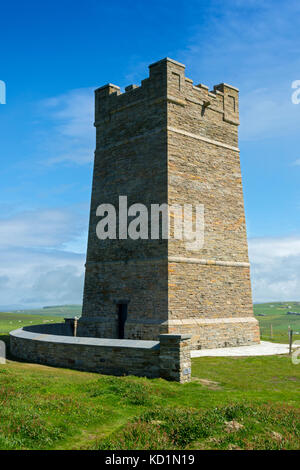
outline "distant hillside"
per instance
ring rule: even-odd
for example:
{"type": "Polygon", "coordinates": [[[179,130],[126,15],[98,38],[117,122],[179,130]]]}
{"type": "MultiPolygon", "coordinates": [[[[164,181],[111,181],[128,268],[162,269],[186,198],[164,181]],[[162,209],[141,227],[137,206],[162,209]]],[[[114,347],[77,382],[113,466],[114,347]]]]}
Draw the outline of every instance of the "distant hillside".
{"type": "Polygon", "coordinates": [[[288,301],[286,302],[271,302],[258,304],[254,304],[254,313],[259,322],[260,326],[262,339],[269,340],[288,343],[288,328],[290,327],[294,333],[293,340],[300,340],[300,301],[288,301]]]}
{"type": "Polygon", "coordinates": [[[47,316],[68,317],[81,316],[82,309],[82,305],[58,305],[56,306],[47,306],[37,309],[14,310],[13,313],[18,314],[25,314],[32,315],[47,316]]]}

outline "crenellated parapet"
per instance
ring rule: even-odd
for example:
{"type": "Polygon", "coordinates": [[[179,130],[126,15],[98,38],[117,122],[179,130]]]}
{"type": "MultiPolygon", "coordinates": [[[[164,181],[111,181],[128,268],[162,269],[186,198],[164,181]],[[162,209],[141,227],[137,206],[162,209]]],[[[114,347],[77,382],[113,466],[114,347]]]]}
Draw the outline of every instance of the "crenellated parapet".
{"type": "Polygon", "coordinates": [[[185,66],[178,62],[169,58],[166,58],[149,65],[149,77],[143,80],[140,86],[132,84],[126,87],[124,94],[117,85],[109,84],[99,88],[95,92],[96,96],[95,125],[100,125],[103,120],[108,121],[114,113],[121,112],[129,108],[143,104],[159,103],[161,101],[169,102],[179,106],[185,107],[195,103],[199,108],[199,113],[203,115],[205,114],[218,113],[222,115],[222,119],[230,124],[239,125],[239,105],[238,96],[239,90],[233,86],[223,83],[214,86],[211,92],[207,86],[202,84],[194,85],[193,80],[185,76],[185,66]]]}

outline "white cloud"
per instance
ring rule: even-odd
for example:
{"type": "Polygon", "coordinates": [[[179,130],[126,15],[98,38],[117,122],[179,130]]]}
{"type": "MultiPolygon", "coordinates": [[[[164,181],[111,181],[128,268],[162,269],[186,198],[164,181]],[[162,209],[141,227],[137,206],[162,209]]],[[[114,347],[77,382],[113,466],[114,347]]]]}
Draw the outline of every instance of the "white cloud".
{"type": "Polygon", "coordinates": [[[52,248],[57,248],[79,236],[86,227],[87,221],[87,217],[83,217],[81,213],[75,210],[65,209],[45,209],[43,210],[28,211],[17,213],[10,217],[0,218],[0,247],[28,247],[35,248],[39,247],[52,248]]]}
{"type": "Polygon", "coordinates": [[[95,143],[95,132],[93,124],[94,118],[94,95],[93,88],[83,88],[74,90],[62,95],[44,100],[41,104],[40,110],[45,117],[50,121],[50,127],[42,137],[40,146],[43,153],[47,156],[43,163],[50,165],[61,163],[74,164],[82,164],[91,163],[93,159],[95,143]]]}
{"type": "Polygon", "coordinates": [[[42,104],[49,113],[49,117],[58,123],[57,129],[60,134],[70,137],[86,136],[87,133],[90,134],[93,121],[94,88],[84,88],[82,89],[76,89],[57,97],[44,100],[42,104]]]}
{"type": "Polygon", "coordinates": [[[47,304],[81,303],[83,286],[86,243],[87,214],[80,211],[81,207],[75,207],[66,209],[48,209],[15,213],[10,217],[0,219],[0,308],[26,308],[37,307],[47,304]]]}
{"type": "Polygon", "coordinates": [[[66,252],[49,252],[37,251],[30,249],[25,250],[21,249],[11,249],[0,252],[1,259],[0,274],[1,302],[0,307],[2,310],[8,308],[27,308],[40,307],[44,305],[49,305],[81,303],[82,301],[85,256],[66,252]]]}
{"type": "Polygon", "coordinates": [[[265,138],[286,136],[292,134],[297,135],[300,119],[300,107],[291,103],[291,94],[288,82],[285,87],[282,83],[280,89],[255,89],[247,93],[241,93],[240,104],[241,113],[240,118],[241,123],[240,130],[240,136],[241,140],[251,140],[265,138]]]}
{"type": "Polygon", "coordinates": [[[203,83],[215,76],[213,84],[223,81],[240,87],[240,99],[241,121],[240,136],[241,140],[254,140],[280,136],[297,135],[300,121],[300,106],[292,105],[292,82],[300,78],[299,73],[300,67],[298,38],[299,24],[298,26],[299,2],[291,1],[283,9],[281,3],[272,1],[258,2],[254,1],[245,3],[239,0],[231,0],[227,2],[215,1],[211,6],[205,28],[194,29],[186,49],[178,52],[178,59],[187,65],[188,76],[203,83]]]}
{"type": "Polygon", "coordinates": [[[300,237],[286,237],[284,238],[254,238],[249,240],[249,256],[251,264],[251,270],[253,297],[255,302],[272,301],[300,300],[300,237]]]}
{"type": "MultiPolygon", "coordinates": [[[[0,285],[1,293],[0,308],[15,308],[36,307],[48,304],[81,303],[82,299],[86,242],[86,235],[81,225],[85,226],[79,216],[67,210],[45,210],[38,212],[28,212],[13,216],[5,221],[0,219],[0,285]]],[[[249,240],[249,254],[251,265],[253,295],[254,301],[296,300],[300,300],[300,237],[288,237],[284,238],[254,238],[249,240]]]]}

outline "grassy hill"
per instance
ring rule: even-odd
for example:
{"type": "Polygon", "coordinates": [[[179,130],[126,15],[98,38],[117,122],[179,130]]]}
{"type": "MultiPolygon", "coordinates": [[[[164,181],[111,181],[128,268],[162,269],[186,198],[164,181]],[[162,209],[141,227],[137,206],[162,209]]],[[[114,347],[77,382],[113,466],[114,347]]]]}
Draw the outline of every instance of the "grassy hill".
{"type": "MultiPolygon", "coordinates": [[[[300,315],[296,315],[296,312],[300,314],[300,302],[269,302],[271,303],[254,304],[254,313],[260,324],[261,334],[261,338],[265,340],[284,343],[288,343],[288,327],[290,326],[294,332],[300,332],[300,315]],[[294,314],[287,314],[287,312],[293,312],[294,314]],[[273,334],[271,337],[271,330],[273,334]]],[[[294,335],[294,340],[300,340],[300,335],[294,335]]]]}
{"type": "Polygon", "coordinates": [[[15,329],[21,328],[24,326],[28,326],[36,324],[42,324],[48,322],[53,322],[57,323],[63,321],[63,317],[56,316],[52,315],[26,314],[22,313],[0,312],[0,335],[7,335],[11,331],[15,329]]]}
{"type": "Polygon", "coordinates": [[[10,312],[0,312],[0,334],[8,334],[8,332],[21,327],[49,322],[61,322],[66,317],[70,317],[81,316],[82,305],[64,305],[62,306],[48,306],[38,309],[19,310],[10,312]]]}
{"type": "Polygon", "coordinates": [[[0,449],[300,449],[300,417],[299,402],[300,368],[292,364],[288,356],[273,357],[239,358],[197,358],[192,361],[192,382],[184,385],[159,379],[149,379],[133,377],[114,377],[19,362],[10,359],[6,365],[0,365],[0,449]]]}
{"type": "MultiPolygon", "coordinates": [[[[300,365],[293,365],[289,356],[217,358],[196,358],[192,360],[192,382],[184,385],[159,379],[151,379],[132,377],[115,377],[26,363],[8,356],[8,362],[0,367],[0,449],[255,449],[300,449],[300,412],[299,405],[300,365]]],[[[53,309],[44,309],[42,315],[18,313],[0,313],[0,340],[8,341],[8,331],[28,324],[59,320],[59,316],[45,314],[53,309]]],[[[284,309],[277,310],[278,303],[255,305],[255,312],[267,315],[256,317],[262,322],[279,317],[279,328],[286,328],[284,309]]]]}
{"type": "Polygon", "coordinates": [[[34,309],[30,309],[18,310],[10,311],[14,314],[35,315],[44,316],[49,316],[68,317],[81,316],[82,309],[81,305],[60,305],[56,306],[45,306],[41,308],[34,309]]]}

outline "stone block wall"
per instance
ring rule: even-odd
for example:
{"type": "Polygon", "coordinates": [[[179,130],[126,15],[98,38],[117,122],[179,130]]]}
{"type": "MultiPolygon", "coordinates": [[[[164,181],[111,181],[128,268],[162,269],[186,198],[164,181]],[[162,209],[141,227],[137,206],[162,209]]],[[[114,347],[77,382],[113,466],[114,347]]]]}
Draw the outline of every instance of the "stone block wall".
{"type": "Polygon", "coordinates": [[[226,347],[243,346],[259,343],[260,339],[260,334],[256,318],[236,318],[232,319],[228,318],[204,319],[169,320],[168,325],[168,331],[170,332],[185,334],[189,334],[192,336],[191,345],[191,349],[222,348],[226,347]]]}
{"type": "Polygon", "coordinates": [[[187,249],[185,240],[171,240],[168,245],[168,332],[192,333],[193,348],[207,348],[245,345],[259,342],[259,325],[253,314],[249,262],[238,141],[239,109],[239,92],[237,88],[226,84],[216,85],[211,93],[205,85],[194,85],[192,80],[186,77],[184,67],[172,62],[168,68],[168,94],[172,95],[172,100],[168,100],[168,205],[200,204],[204,205],[204,244],[199,249],[191,251],[187,249]]]}
{"type": "Polygon", "coordinates": [[[190,340],[192,335],[182,334],[162,334],[160,337],[160,355],[159,359],[160,367],[160,376],[165,379],[177,381],[182,383],[191,381],[191,362],[190,358],[191,344],[190,340]]]}
{"type": "Polygon", "coordinates": [[[78,336],[90,336],[112,338],[117,338],[118,327],[117,306],[120,301],[128,302],[128,315],[125,327],[125,338],[135,339],[158,340],[159,334],[168,332],[162,324],[167,321],[168,303],[168,276],[167,259],[153,259],[137,259],[125,261],[121,259],[117,261],[88,262],[86,268],[84,303],[83,314],[78,323],[78,336]]]}
{"type": "Polygon", "coordinates": [[[68,324],[54,324],[50,325],[36,325],[10,332],[10,349],[13,356],[31,362],[86,371],[118,376],[123,375],[133,375],[154,378],[159,377],[180,382],[186,382],[190,380],[191,361],[188,335],[161,335],[160,341],[121,340],[102,338],[88,338],[72,337],[68,335],[70,331],[68,324]],[[49,334],[49,330],[59,332],[60,334],[49,334]]]}

